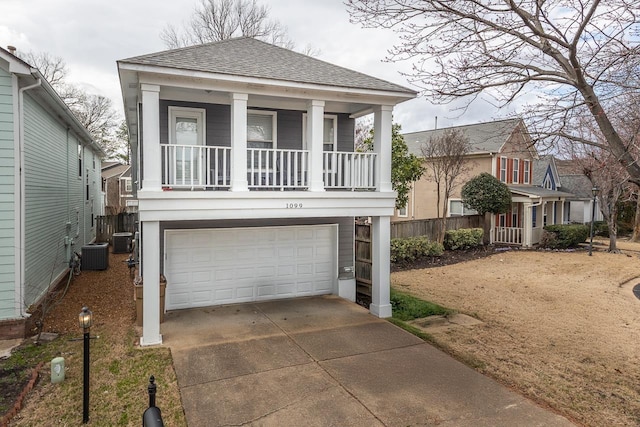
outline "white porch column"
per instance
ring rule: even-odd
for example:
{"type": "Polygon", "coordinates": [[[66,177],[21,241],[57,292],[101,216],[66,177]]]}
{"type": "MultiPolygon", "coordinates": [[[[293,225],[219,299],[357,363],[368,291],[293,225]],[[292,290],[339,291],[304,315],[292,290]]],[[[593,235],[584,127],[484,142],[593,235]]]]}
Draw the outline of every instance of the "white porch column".
{"type": "Polygon", "coordinates": [[[309,166],[310,176],[309,191],[320,192],[325,191],[323,176],[323,152],[324,108],[325,102],[318,100],[310,100],[307,106],[307,133],[306,137],[307,143],[307,148],[310,152],[309,157],[309,166]]]}
{"type": "Polygon", "coordinates": [[[377,189],[381,192],[389,192],[393,191],[391,180],[392,146],[392,116],[393,106],[382,105],[374,108],[374,152],[377,153],[376,162],[376,168],[378,179],[377,189]]]}
{"type": "Polygon", "coordinates": [[[532,236],[533,232],[532,227],[532,205],[529,201],[523,204],[523,215],[522,219],[523,237],[523,247],[532,247],[532,236]]]}
{"type": "Polygon", "coordinates": [[[386,216],[382,217],[372,217],[372,302],[370,306],[370,312],[380,318],[392,317],[392,307],[390,303],[390,217],[386,216]]]}
{"type": "Polygon", "coordinates": [[[143,332],[140,342],[141,346],[157,345],[162,343],[162,337],[160,334],[160,256],[159,221],[145,221],[141,223],[142,233],[142,267],[143,289],[143,332]]]}
{"type": "Polygon", "coordinates": [[[142,133],[143,139],[143,174],[142,189],[145,191],[160,191],[162,171],[160,140],[159,109],[159,94],[160,88],[158,85],[142,84],[140,86],[142,97],[142,124],[143,129],[142,133]]]}
{"type": "Polygon", "coordinates": [[[248,191],[247,172],[247,108],[248,94],[240,93],[231,93],[231,186],[230,190],[235,192],[248,191]]]}
{"type": "Polygon", "coordinates": [[[564,210],[564,206],[565,206],[564,200],[562,200],[559,202],[560,208],[560,220],[559,224],[565,224],[564,210]]]}

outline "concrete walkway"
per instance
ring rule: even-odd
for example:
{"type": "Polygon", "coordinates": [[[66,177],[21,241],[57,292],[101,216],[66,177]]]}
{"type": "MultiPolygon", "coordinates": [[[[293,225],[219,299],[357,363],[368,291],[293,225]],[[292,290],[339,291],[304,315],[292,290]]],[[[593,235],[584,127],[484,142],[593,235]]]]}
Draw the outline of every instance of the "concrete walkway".
{"type": "Polygon", "coordinates": [[[186,310],[168,313],[162,326],[164,343],[171,348],[184,408],[189,426],[257,425],[269,426],[573,426],[569,421],[544,409],[462,364],[414,336],[387,322],[374,317],[361,307],[334,296],[328,296],[220,307],[186,310]]]}

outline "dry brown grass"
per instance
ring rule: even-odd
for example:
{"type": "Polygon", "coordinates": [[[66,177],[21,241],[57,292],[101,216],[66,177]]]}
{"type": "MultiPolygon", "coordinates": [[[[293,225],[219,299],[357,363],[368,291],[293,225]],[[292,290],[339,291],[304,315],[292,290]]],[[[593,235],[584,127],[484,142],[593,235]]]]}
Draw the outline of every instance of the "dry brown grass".
{"type": "Polygon", "coordinates": [[[640,301],[633,296],[632,287],[640,281],[640,244],[619,242],[624,254],[595,253],[591,258],[584,252],[558,252],[516,251],[501,253],[479,260],[443,267],[392,273],[392,282],[395,287],[419,297],[477,317],[486,323],[481,326],[434,334],[434,340],[445,349],[463,360],[472,361],[481,371],[581,424],[591,426],[640,426],[640,364],[638,357],[640,346],[640,301]]]}

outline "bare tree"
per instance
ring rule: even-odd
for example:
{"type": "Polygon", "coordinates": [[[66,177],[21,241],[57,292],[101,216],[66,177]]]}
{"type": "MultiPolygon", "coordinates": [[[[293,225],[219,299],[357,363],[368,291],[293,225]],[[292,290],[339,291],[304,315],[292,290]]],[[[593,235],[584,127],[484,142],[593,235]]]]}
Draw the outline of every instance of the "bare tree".
{"type": "Polygon", "coordinates": [[[241,36],[256,38],[289,49],[294,49],[294,43],[288,36],[285,28],[278,20],[269,20],[269,10],[268,6],[258,4],[256,0],[201,0],[191,16],[190,21],[184,24],[182,30],[170,25],[166,26],[161,32],[160,37],[168,48],[175,48],[224,40],[241,36]]]}
{"type": "Polygon", "coordinates": [[[600,209],[608,225],[609,235],[609,246],[608,251],[614,253],[618,253],[617,242],[618,203],[628,187],[628,173],[623,169],[612,155],[607,152],[592,152],[590,156],[586,158],[579,159],[585,174],[595,187],[599,188],[598,199],[600,209]]]}
{"type": "Polygon", "coordinates": [[[111,100],[103,96],[88,93],[79,87],[67,82],[68,69],[62,57],[53,56],[47,53],[30,51],[19,55],[23,60],[37,69],[63,100],[79,121],[88,131],[96,142],[101,145],[107,154],[107,158],[112,159],[118,158],[118,154],[126,152],[128,142],[118,136],[119,121],[111,100]]]}
{"type": "Polygon", "coordinates": [[[448,129],[440,137],[430,138],[429,142],[420,147],[427,166],[428,174],[427,178],[435,182],[436,186],[436,209],[439,226],[437,237],[438,242],[443,242],[446,229],[446,218],[448,214],[448,201],[454,191],[461,183],[465,175],[470,169],[472,165],[466,158],[471,148],[469,139],[460,129],[448,129]]]}
{"type": "Polygon", "coordinates": [[[499,106],[504,106],[524,95],[536,95],[539,101],[530,106],[531,121],[529,128],[536,138],[554,144],[563,139],[591,145],[611,152],[615,160],[628,171],[632,183],[640,184],[640,158],[630,150],[629,142],[622,138],[610,116],[621,95],[638,90],[640,55],[637,32],[640,3],[626,0],[575,0],[570,2],[562,0],[533,1],[515,0],[494,1],[490,0],[346,0],[353,21],[368,27],[392,28],[401,35],[401,41],[391,52],[390,60],[413,60],[413,70],[410,76],[414,83],[421,86],[429,99],[443,103],[466,97],[473,99],[481,95],[492,97],[499,106]],[[576,134],[576,122],[587,115],[594,124],[594,135],[576,134]]]}
{"type": "Polygon", "coordinates": [[[19,55],[23,60],[39,70],[40,72],[53,88],[57,90],[64,85],[68,72],[66,64],[62,58],[57,56],[53,56],[45,52],[37,52],[30,51],[19,55]]]}

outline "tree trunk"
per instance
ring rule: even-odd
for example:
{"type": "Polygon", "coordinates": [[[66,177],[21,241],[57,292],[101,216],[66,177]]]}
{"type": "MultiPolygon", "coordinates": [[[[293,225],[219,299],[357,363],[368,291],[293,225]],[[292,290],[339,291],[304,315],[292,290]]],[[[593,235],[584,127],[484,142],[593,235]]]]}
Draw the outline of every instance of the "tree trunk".
{"type": "Polygon", "coordinates": [[[637,196],[635,217],[633,229],[633,233],[631,237],[631,241],[635,242],[639,242],[640,240],[640,192],[639,192],[635,195],[637,196]]]}
{"type": "Polygon", "coordinates": [[[617,207],[614,207],[611,212],[608,218],[609,236],[609,245],[608,252],[613,253],[619,253],[619,250],[617,248],[617,222],[618,212],[617,207]]]}

